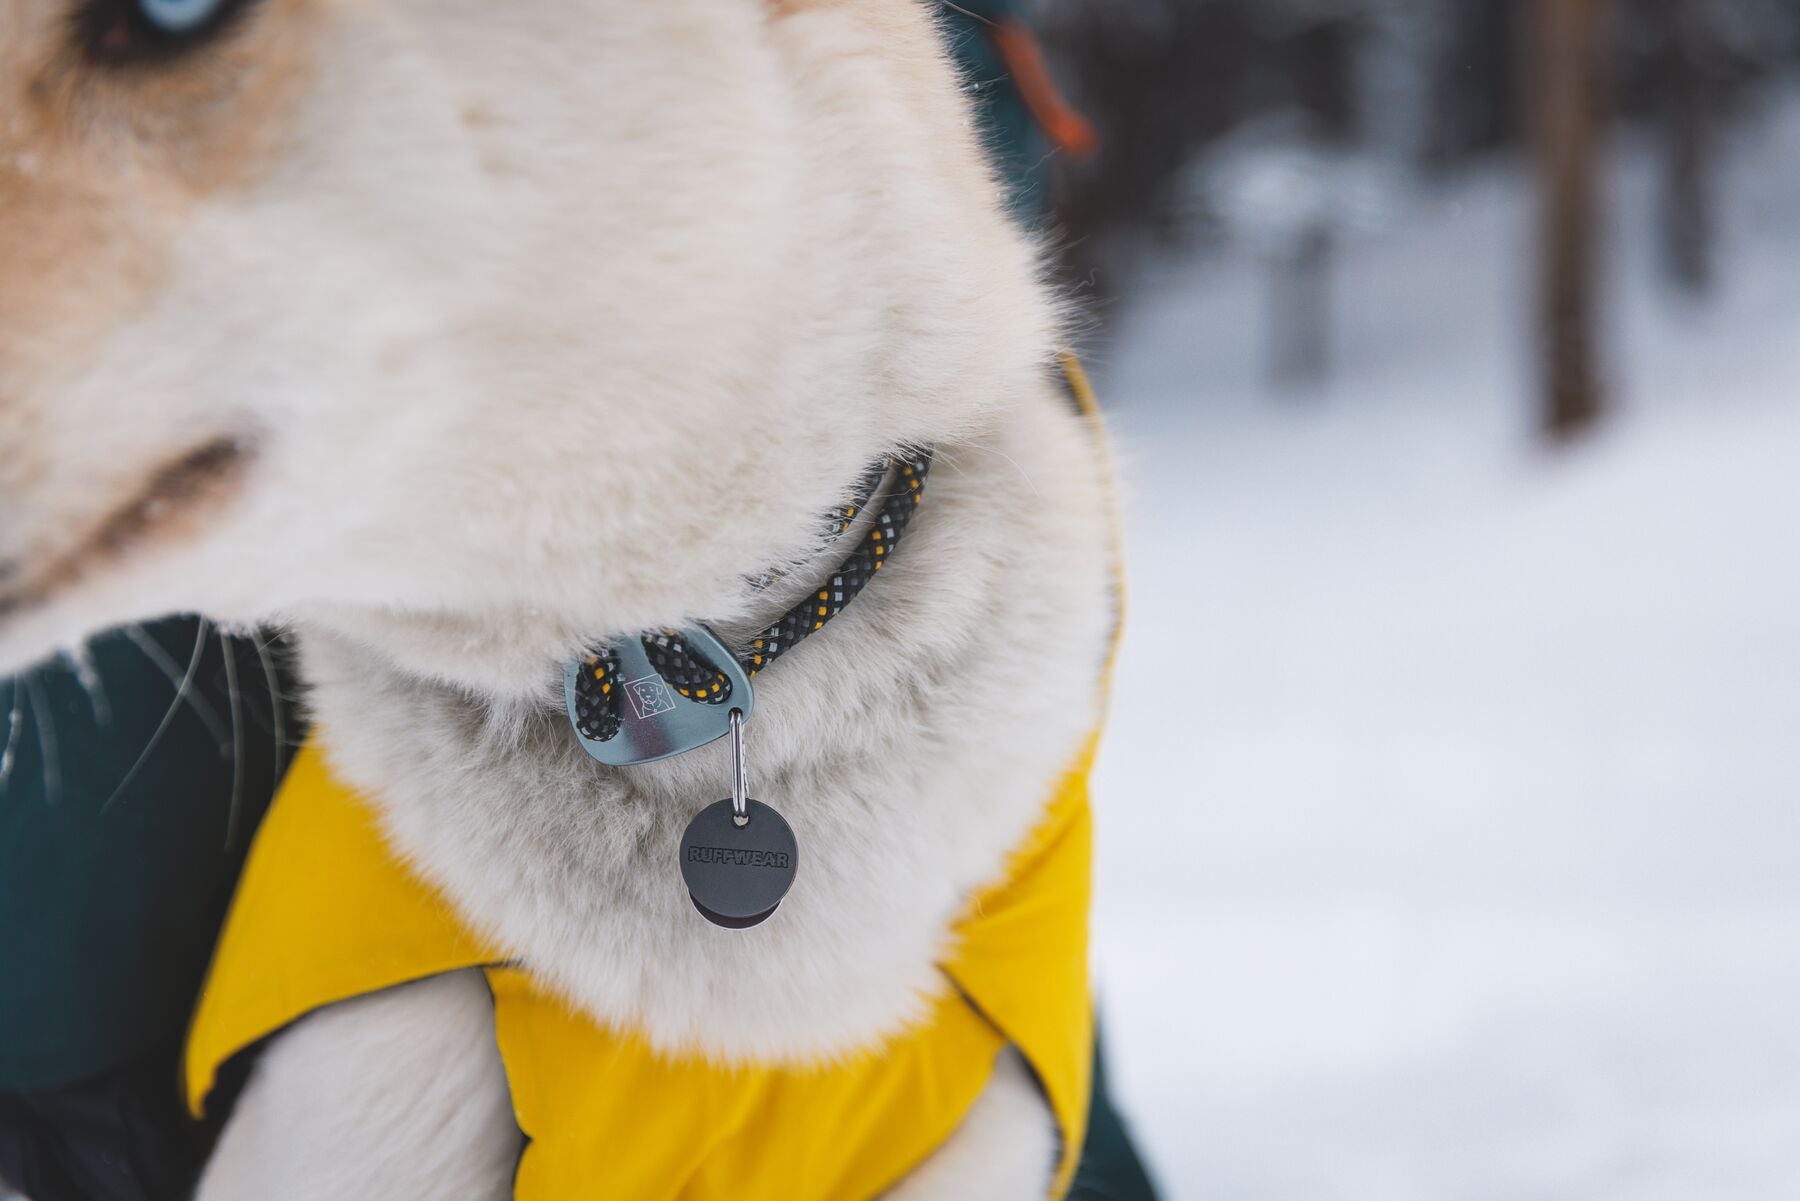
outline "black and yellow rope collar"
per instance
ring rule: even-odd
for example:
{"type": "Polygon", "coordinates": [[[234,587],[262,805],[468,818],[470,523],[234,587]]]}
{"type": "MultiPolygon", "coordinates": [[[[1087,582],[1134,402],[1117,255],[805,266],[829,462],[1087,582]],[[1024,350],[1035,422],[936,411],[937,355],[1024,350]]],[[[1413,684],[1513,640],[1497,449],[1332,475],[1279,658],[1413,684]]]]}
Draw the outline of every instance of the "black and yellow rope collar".
{"type": "Polygon", "coordinates": [[[735,661],[731,665],[715,661],[723,646],[704,626],[686,631],[666,629],[639,635],[636,648],[618,645],[597,648],[567,669],[570,719],[591,753],[607,762],[636,762],[689,748],[673,748],[651,756],[601,754],[631,719],[647,720],[678,711],[674,706],[723,706],[736,698],[736,706],[748,714],[748,681],[844,610],[872,581],[899,544],[923,495],[933,456],[930,450],[891,453],[869,470],[850,501],[831,515],[840,536],[866,514],[872,515],[864,535],[827,580],[738,649],[723,651],[735,661]],[[626,680],[628,660],[638,661],[634,648],[657,679],[626,680]],[[669,697],[653,685],[666,687],[669,697]]]}

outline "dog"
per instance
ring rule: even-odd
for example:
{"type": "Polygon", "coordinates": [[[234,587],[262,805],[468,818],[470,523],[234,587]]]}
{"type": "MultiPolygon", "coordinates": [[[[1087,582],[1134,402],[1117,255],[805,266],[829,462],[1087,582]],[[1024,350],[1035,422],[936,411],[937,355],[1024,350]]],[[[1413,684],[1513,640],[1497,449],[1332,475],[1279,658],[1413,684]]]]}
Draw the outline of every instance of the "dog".
{"type": "MultiPolygon", "coordinates": [[[[1002,879],[1102,715],[1101,669],[1115,614],[1107,471],[1091,419],[1071,411],[1054,367],[1067,313],[1041,277],[1039,247],[1009,221],[927,5],[913,0],[512,0],[0,0],[0,671],[16,670],[120,623],[196,611],[241,630],[276,621],[296,632],[320,754],[375,810],[385,843],[475,931],[595,1028],[630,1030],[659,1054],[718,1064],[826,1065],[879,1054],[948,992],[941,966],[973,897],[1002,879]],[[564,666],[584,650],[645,631],[705,625],[734,647],[813,590],[845,552],[827,520],[883,455],[928,446],[936,463],[903,545],[854,605],[758,679],[748,741],[756,787],[801,833],[801,875],[777,915],[754,930],[720,930],[698,916],[671,874],[682,827],[730,778],[723,741],[654,763],[607,770],[582,753],[562,704],[564,666]]],[[[276,1033],[250,1071],[200,1188],[201,1199],[510,1197],[524,1137],[494,1031],[494,996],[480,971],[462,969],[321,1008],[276,1033]]],[[[1027,1058],[1007,1051],[942,1142],[886,1193],[896,1198],[1038,1198],[1058,1185],[1059,1128],[1027,1058]]]]}

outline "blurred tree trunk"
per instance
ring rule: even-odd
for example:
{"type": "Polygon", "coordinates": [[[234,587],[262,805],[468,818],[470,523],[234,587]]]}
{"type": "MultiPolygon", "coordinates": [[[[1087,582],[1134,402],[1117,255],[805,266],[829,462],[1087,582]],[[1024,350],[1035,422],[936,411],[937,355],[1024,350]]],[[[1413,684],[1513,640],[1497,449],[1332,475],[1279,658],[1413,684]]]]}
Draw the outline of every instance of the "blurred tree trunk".
{"type": "Polygon", "coordinates": [[[1658,0],[1663,36],[1662,77],[1665,148],[1662,226],[1664,264],[1674,282],[1685,291],[1697,294],[1708,290],[1712,281],[1713,212],[1712,199],[1713,99],[1712,73],[1715,60],[1711,7],[1705,0],[1658,0]]]}
{"type": "Polygon", "coordinates": [[[1544,425],[1551,437],[1568,438],[1594,423],[1604,406],[1598,358],[1597,240],[1600,157],[1604,134],[1612,0],[1529,0],[1531,11],[1521,49],[1527,58],[1520,73],[1529,91],[1527,101],[1536,157],[1540,214],[1539,336],[1543,358],[1544,425]]]}

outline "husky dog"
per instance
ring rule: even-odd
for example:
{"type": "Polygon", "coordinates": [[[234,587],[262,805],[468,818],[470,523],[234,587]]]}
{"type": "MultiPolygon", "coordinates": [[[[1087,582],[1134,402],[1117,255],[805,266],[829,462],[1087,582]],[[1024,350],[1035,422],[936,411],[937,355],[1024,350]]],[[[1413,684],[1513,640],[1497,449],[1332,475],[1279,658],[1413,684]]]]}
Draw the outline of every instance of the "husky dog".
{"type": "MultiPolygon", "coordinates": [[[[0,671],[16,670],[118,623],[193,610],[240,627],[278,620],[297,632],[312,711],[333,769],[375,803],[392,846],[457,909],[593,1020],[639,1029],[656,1045],[729,1062],[826,1060],[882,1044],[945,987],[935,965],[968,898],[998,876],[1095,722],[1112,603],[1105,473],[1086,422],[1070,412],[1052,371],[1060,318],[1028,240],[1008,222],[926,4],[909,0],[0,0],[0,671]],[[894,562],[841,617],[759,679],[751,744],[759,788],[804,832],[812,869],[772,921],[749,934],[712,928],[669,891],[642,888],[647,846],[666,849],[729,777],[723,743],[631,770],[597,771],[571,735],[560,692],[564,663],[609,637],[705,621],[732,646],[807,593],[841,556],[822,520],[883,453],[923,445],[937,451],[930,489],[894,562]]],[[[327,1008],[283,1031],[257,1062],[201,1187],[203,1199],[508,1197],[519,1141],[480,977],[461,972],[327,1008]]],[[[1029,1072],[1006,1056],[955,1134],[892,1195],[993,1200],[1044,1196],[1057,1135],[1029,1072]]]]}

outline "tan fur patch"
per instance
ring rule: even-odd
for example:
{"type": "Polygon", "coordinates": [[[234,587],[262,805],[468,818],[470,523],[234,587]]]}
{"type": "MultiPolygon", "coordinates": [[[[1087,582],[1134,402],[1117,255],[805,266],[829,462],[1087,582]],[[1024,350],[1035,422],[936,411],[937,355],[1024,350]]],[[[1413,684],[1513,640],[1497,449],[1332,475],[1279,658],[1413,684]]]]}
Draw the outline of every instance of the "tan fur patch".
{"type": "Polygon", "coordinates": [[[307,76],[312,0],[269,0],[217,44],[171,63],[114,68],[92,62],[71,42],[66,5],[45,0],[0,0],[0,258],[0,364],[0,406],[25,383],[15,378],[57,361],[107,319],[119,315],[154,286],[163,249],[176,237],[183,212],[210,192],[247,183],[268,163],[307,76]],[[54,329],[54,347],[41,341],[54,329]]]}

